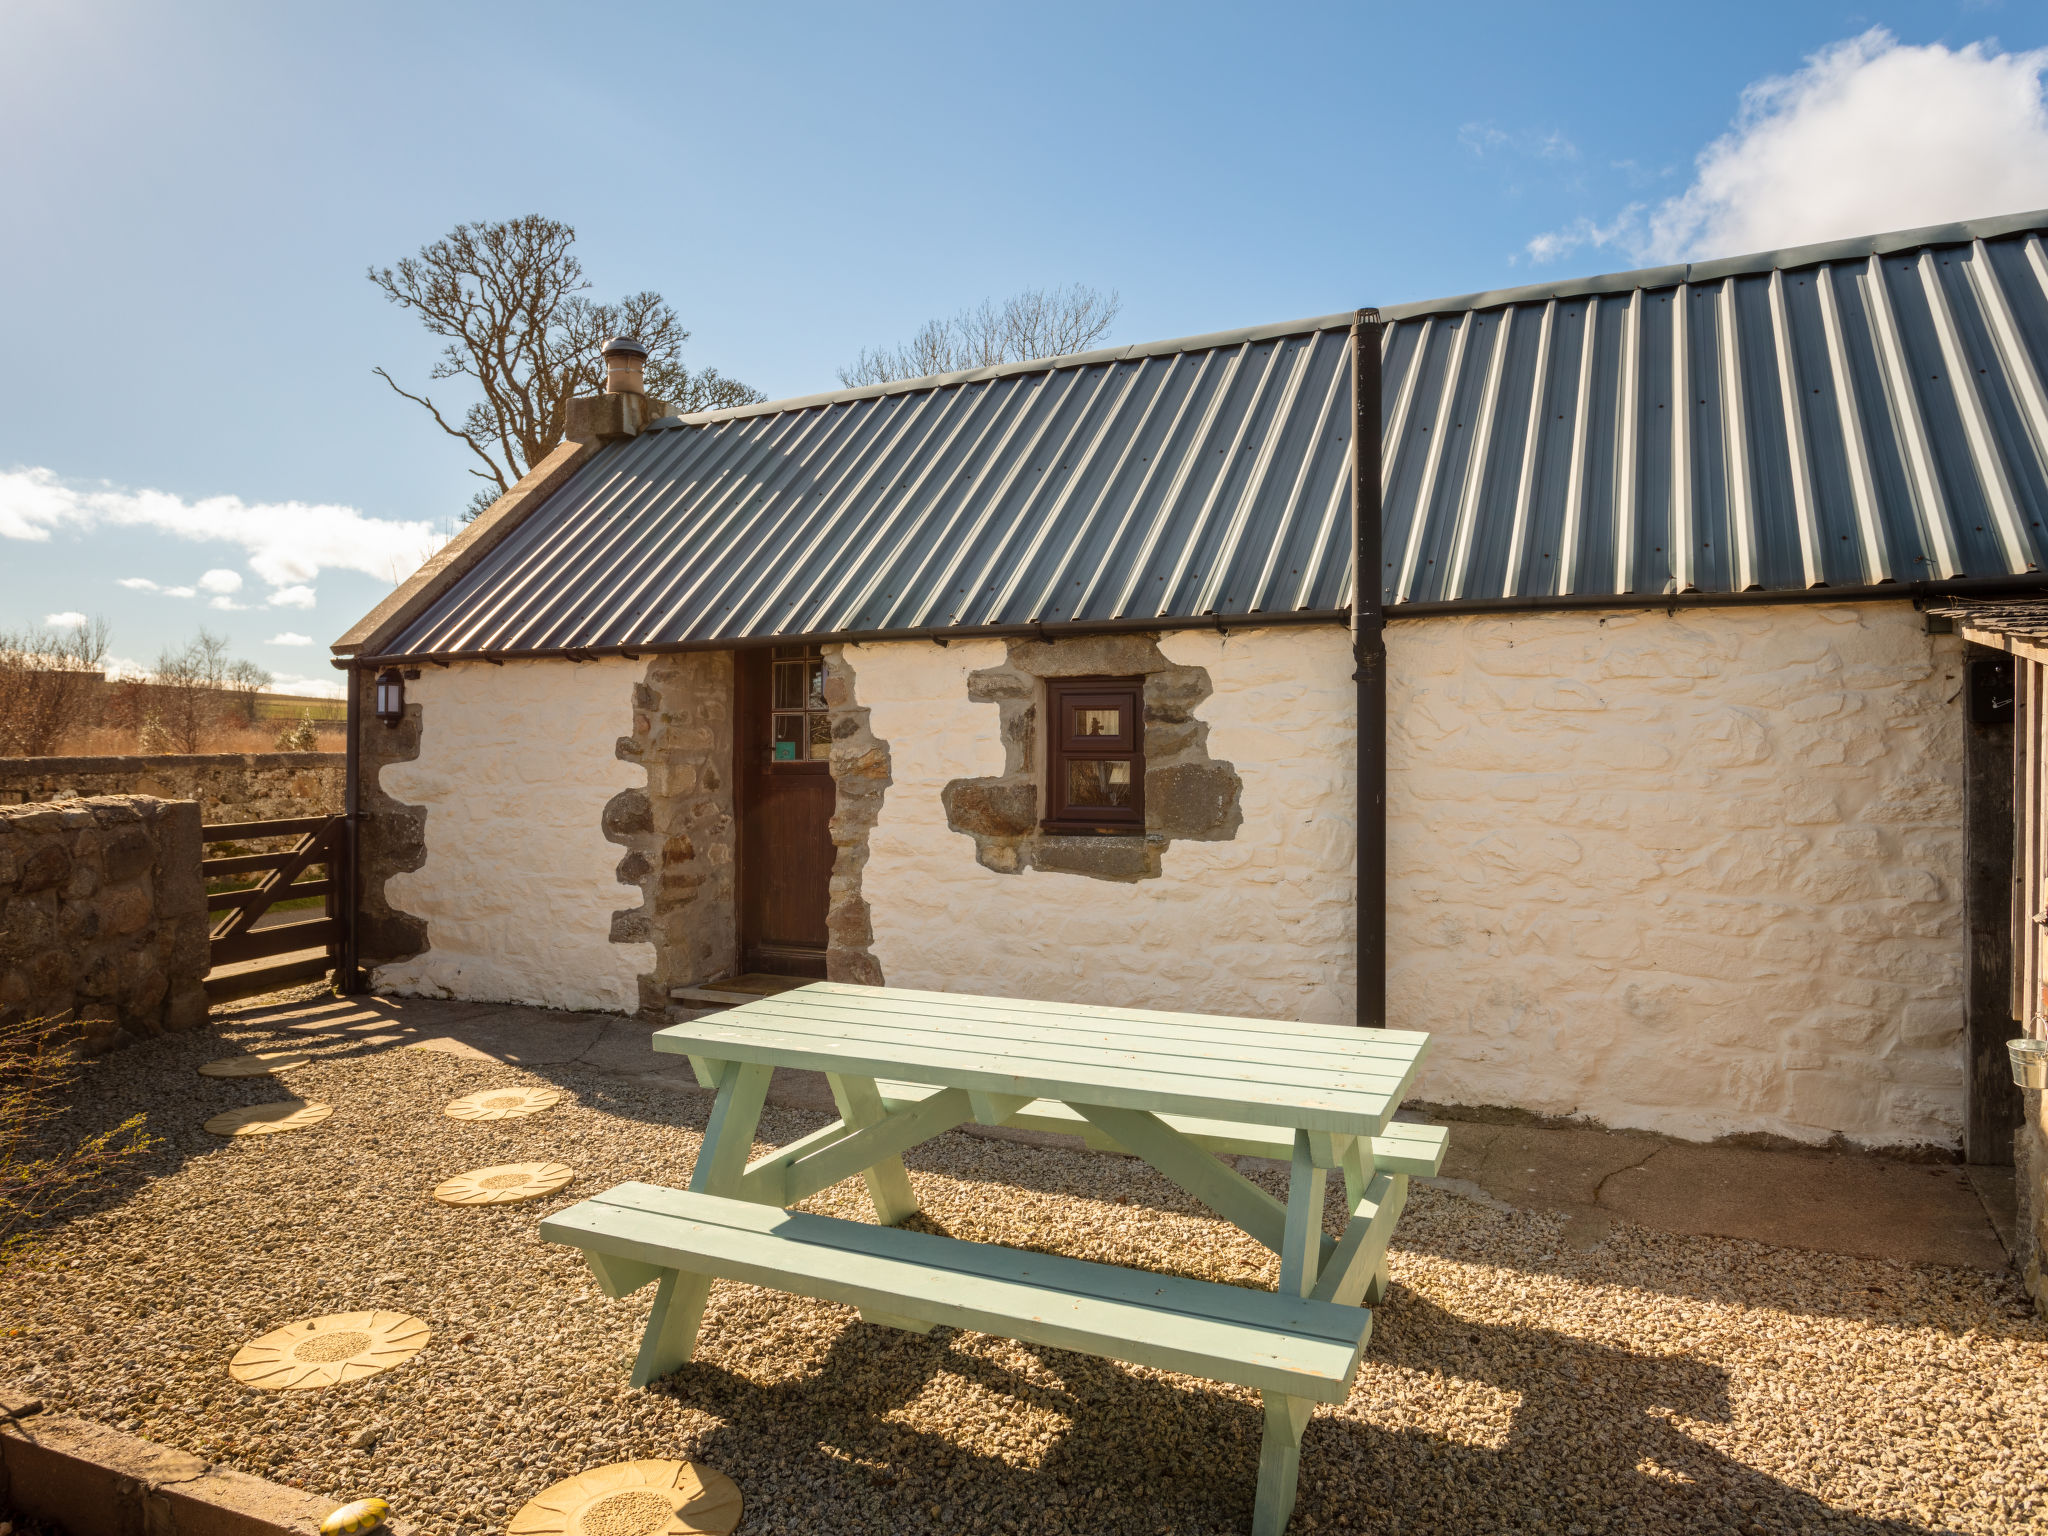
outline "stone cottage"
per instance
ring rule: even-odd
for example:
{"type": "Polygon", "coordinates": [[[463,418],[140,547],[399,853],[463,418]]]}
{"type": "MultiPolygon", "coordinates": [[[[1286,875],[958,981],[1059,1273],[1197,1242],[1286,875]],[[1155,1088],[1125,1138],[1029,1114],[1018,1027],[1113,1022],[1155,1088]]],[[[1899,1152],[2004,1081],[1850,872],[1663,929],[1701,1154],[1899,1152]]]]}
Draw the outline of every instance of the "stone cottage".
{"type": "Polygon", "coordinates": [[[680,417],[643,395],[633,346],[614,346],[607,394],[579,402],[565,443],[335,646],[354,681],[360,963],[380,990],[660,1014],[677,989],[750,972],[1320,1021],[1353,1021],[1358,993],[1361,708],[1352,647],[1353,480],[1379,505],[1386,659],[1384,919],[1386,1021],[1437,1035],[1424,1096],[1708,1138],[1737,1135],[1938,1148],[2009,1133],[2014,1107],[1970,1075],[1972,1031],[2013,1032],[2006,998],[1970,981],[1968,954],[2010,945],[2010,906],[1969,898],[1970,880],[2010,881],[2010,804],[1988,863],[1966,825],[1968,769],[2011,749],[1988,673],[1979,720],[1964,686],[1972,654],[1927,599],[2048,588],[2048,213],[1328,317],[680,417]],[[1378,482],[1353,456],[1354,362],[1378,347],[1378,482]]]}

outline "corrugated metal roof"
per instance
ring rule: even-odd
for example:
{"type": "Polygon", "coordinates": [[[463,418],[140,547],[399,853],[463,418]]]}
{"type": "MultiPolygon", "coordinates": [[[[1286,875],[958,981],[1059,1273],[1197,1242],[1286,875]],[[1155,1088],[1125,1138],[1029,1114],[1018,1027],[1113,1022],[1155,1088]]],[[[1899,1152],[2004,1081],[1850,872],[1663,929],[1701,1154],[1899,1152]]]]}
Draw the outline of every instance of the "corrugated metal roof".
{"type": "MultiPolygon", "coordinates": [[[[1390,309],[1383,347],[1385,596],[1389,604],[1839,588],[2037,572],[2048,536],[2048,213],[1390,309]]],[[[883,633],[1085,622],[1173,622],[1328,615],[1349,605],[1349,345],[1345,315],[675,418],[596,457],[383,649],[406,655],[599,649],[796,635],[883,633]]]]}

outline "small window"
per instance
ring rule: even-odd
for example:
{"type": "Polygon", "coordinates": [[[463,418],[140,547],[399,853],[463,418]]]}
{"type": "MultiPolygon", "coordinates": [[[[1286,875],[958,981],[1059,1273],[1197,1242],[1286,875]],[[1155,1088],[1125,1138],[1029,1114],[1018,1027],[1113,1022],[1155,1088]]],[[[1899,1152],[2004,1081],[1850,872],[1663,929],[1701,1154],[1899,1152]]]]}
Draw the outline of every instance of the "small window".
{"type": "Polygon", "coordinates": [[[830,757],[830,721],[824,694],[824,663],[818,645],[787,645],[774,647],[771,665],[771,757],[776,762],[824,760],[830,757]]]}
{"type": "Polygon", "coordinates": [[[1047,783],[1045,828],[1055,831],[1103,833],[1138,833],[1144,828],[1143,798],[1142,679],[1066,679],[1047,683],[1047,783]]]}

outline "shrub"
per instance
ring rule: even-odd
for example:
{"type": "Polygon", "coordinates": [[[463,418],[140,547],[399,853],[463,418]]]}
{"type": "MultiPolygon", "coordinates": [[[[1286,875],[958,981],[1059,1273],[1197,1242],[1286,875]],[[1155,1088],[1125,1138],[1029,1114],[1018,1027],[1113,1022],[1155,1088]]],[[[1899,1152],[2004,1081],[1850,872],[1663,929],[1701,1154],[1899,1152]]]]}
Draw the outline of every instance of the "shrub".
{"type": "Polygon", "coordinates": [[[36,1230],[103,1187],[120,1168],[150,1151],[160,1141],[145,1132],[145,1116],[137,1113],[111,1129],[92,1134],[71,1145],[52,1134],[53,1124],[67,1109],[84,1064],[55,1021],[44,1019],[0,1020],[0,1265],[21,1256],[32,1246],[36,1230]]]}
{"type": "Polygon", "coordinates": [[[319,750],[319,732],[310,710],[306,710],[296,724],[290,725],[281,730],[276,740],[276,749],[281,752],[310,752],[319,750]]]}

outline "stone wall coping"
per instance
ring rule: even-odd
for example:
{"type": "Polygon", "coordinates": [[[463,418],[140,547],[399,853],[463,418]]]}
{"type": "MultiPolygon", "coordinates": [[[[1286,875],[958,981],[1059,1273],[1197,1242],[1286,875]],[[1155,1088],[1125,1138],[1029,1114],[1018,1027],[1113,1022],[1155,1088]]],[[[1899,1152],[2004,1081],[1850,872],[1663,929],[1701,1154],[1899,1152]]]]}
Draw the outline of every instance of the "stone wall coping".
{"type": "Polygon", "coordinates": [[[344,752],[322,752],[120,755],[109,756],[0,758],[0,778],[27,775],[113,773],[207,765],[232,765],[255,768],[311,768],[341,765],[345,756],[344,752]]]}
{"type": "Polygon", "coordinates": [[[162,806],[183,802],[142,794],[122,794],[0,806],[0,831],[47,832],[87,826],[133,825],[156,820],[162,806]]]}
{"type": "MultiPolygon", "coordinates": [[[[323,1517],[342,1502],[280,1485],[82,1418],[43,1412],[41,1402],[19,1388],[0,1388],[0,1502],[10,1501],[17,1510],[79,1536],[125,1536],[146,1530],[152,1536],[314,1536],[323,1517]]],[[[407,1536],[414,1528],[410,1520],[394,1519],[387,1524],[393,1536],[407,1536]]]]}

